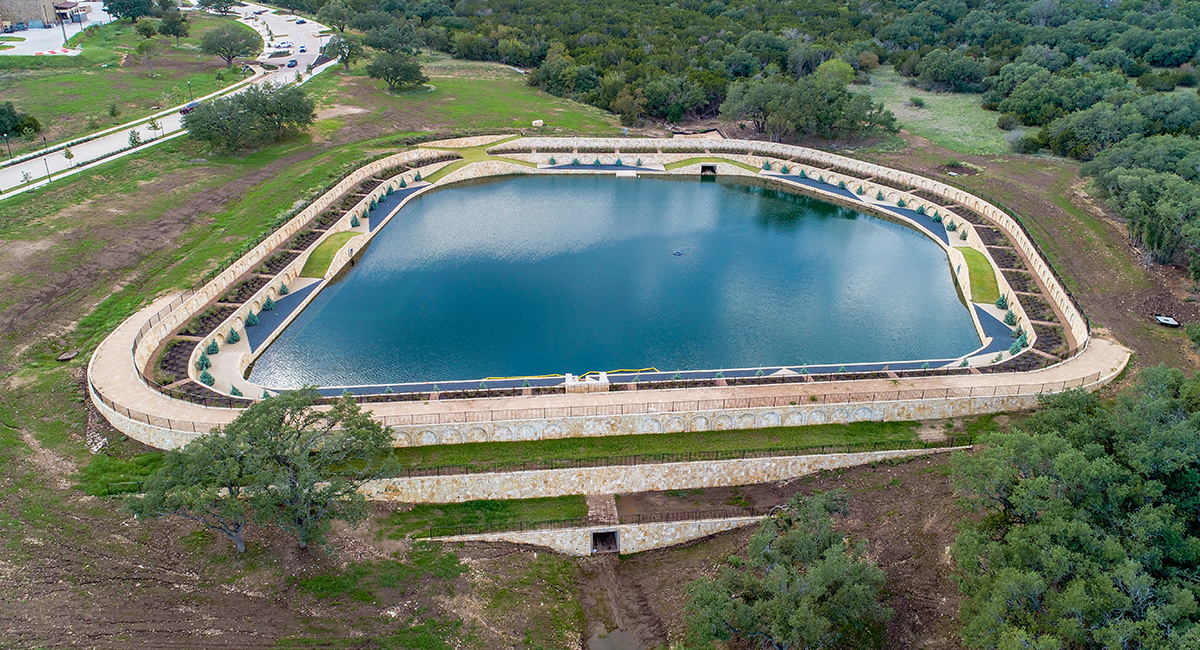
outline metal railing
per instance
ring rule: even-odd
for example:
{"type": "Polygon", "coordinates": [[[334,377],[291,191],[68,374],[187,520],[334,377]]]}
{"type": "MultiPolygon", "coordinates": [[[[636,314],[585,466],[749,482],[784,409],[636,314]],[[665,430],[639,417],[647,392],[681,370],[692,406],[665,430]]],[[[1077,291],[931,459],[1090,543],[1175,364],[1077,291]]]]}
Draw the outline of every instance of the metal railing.
{"type": "Polygon", "coordinates": [[[405,467],[391,478],[405,478],[500,473],[508,472],[648,465],[688,462],[710,462],[736,460],[887,451],[926,450],[971,446],[975,440],[973,436],[959,436],[940,441],[905,440],[856,442],[823,445],[770,447],[705,451],[673,452],[589,457],[570,459],[542,459],[472,465],[457,464],[405,467]]]}

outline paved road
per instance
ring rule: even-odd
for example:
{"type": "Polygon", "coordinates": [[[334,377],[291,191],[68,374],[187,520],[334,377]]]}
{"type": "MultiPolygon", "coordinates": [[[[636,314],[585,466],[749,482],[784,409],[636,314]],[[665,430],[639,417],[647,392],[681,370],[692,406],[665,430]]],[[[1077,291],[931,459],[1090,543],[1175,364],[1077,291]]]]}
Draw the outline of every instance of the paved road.
{"type": "MultiPolygon", "coordinates": [[[[0,168],[0,200],[9,195],[9,189],[25,183],[29,178],[38,181],[29,187],[45,186],[48,171],[51,184],[54,178],[68,171],[77,171],[88,162],[128,147],[130,131],[138,131],[144,143],[181,134],[182,117],[178,112],[179,107],[173,107],[158,115],[159,130],[153,132],[144,123],[136,126],[121,126],[101,132],[104,136],[70,147],[75,159],[68,161],[61,150],[54,151],[0,168]]],[[[277,13],[272,9],[252,4],[234,8],[241,21],[256,29],[267,44],[269,32],[273,37],[269,42],[289,41],[294,44],[291,57],[271,59],[281,68],[271,73],[259,72],[249,83],[282,83],[295,81],[297,75],[316,60],[324,39],[317,34],[327,28],[312,21],[302,25],[295,24],[296,17],[277,13]],[[290,58],[296,58],[298,65],[295,69],[282,67],[290,58]],[[260,9],[266,12],[259,16],[253,14],[260,9]],[[297,51],[302,46],[306,46],[307,53],[297,51]]],[[[239,86],[233,90],[222,90],[209,97],[236,91],[245,86],[239,86]]],[[[257,59],[265,61],[269,52],[265,50],[257,59]]]]}
{"type": "MultiPolygon", "coordinates": [[[[0,56],[11,56],[34,55],[45,52],[64,49],[64,30],[68,39],[90,26],[109,23],[114,19],[104,11],[102,1],[78,3],[88,9],[87,20],[82,23],[70,23],[60,26],[56,24],[48,28],[29,29],[7,35],[25,39],[24,41],[4,42],[8,45],[13,45],[12,49],[0,50],[0,56]]],[[[83,50],[74,50],[72,54],[77,54],[83,50]]]]}

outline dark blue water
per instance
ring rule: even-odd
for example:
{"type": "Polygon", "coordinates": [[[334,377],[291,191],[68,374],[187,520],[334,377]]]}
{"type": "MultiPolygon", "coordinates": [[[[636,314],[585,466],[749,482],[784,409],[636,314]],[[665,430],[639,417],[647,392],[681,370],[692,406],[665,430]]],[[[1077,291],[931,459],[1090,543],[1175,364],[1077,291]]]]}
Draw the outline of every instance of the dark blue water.
{"type": "Polygon", "coordinates": [[[277,388],[448,380],[654,367],[675,370],[953,358],[981,344],[953,283],[946,255],[939,246],[908,227],[752,182],[723,179],[716,182],[582,175],[499,178],[440,190],[413,200],[379,233],[353,269],[324,290],[257,361],[250,379],[277,388]]]}

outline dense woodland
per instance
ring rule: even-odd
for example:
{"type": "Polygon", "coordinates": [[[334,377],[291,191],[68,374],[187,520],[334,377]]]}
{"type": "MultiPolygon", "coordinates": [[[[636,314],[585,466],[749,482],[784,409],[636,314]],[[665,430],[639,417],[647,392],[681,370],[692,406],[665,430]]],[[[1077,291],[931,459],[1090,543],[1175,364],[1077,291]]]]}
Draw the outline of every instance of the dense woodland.
{"type": "Polygon", "coordinates": [[[1190,264],[1200,279],[1200,216],[1196,135],[1200,134],[1196,63],[1200,45],[1200,2],[1052,0],[985,2],[981,0],[887,0],[847,4],[823,0],[719,0],[572,2],[561,0],[347,0],[290,0],[295,8],[317,13],[325,23],[360,34],[364,45],[390,52],[428,46],[467,59],[495,61],[530,71],[529,83],[553,94],[577,99],[618,114],[630,125],[649,120],[676,122],[715,117],[754,126],[768,139],[853,137],[897,129],[894,116],[854,89],[880,64],[891,64],[914,84],[935,91],[978,93],[981,107],[996,112],[998,128],[1017,130],[1012,143],[1017,153],[1047,152],[1091,162],[1084,168],[1129,223],[1130,237],[1160,262],[1190,264]]]}

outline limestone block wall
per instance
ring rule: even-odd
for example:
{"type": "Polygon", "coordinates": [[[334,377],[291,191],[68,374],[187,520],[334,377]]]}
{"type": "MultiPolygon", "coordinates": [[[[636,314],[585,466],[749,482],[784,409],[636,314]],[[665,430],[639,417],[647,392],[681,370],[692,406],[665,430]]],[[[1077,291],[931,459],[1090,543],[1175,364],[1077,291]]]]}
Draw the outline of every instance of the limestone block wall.
{"type": "Polygon", "coordinates": [[[592,555],[592,533],[614,531],[617,535],[619,554],[630,554],[674,545],[761,522],[762,517],[741,517],[733,518],[642,524],[630,524],[551,530],[518,531],[444,537],[437,540],[448,542],[470,541],[487,542],[507,542],[545,547],[564,554],[575,556],[592,555]]]}
{"type": "Polygon", "coordinates": [[[785,457],[579,468],[380,479],[368,482],[359,489],[370,500],[416,503],[449,503],[475,500],[522,499],[582,494],[609,494],[742,485],[786,480],[826,470],[843,468],[874,462],[954,450],[962,447],[811,455],[785,457]]]}
{"type": "Polygon", "coordinates": [[[109,402],[96,391],[89,380],[89,391],[94,405],[97,409],[113,427],[132,438],[157,449],[180,449],[199,436],[206,435],[209,431],[195,431],[195,423],[175,421],[164,418],[159,422],[143,422],[130,418],[109,406],[109,402]]]}
{"type": "MultiPolygon", "coordinates": [[[[530,419],[430,424],[398,424],[395,418],[383,417],[383,422],[394,427],[394,445],[399,446],[519,441],[622,435],[691,432],[869,421],[902,421],[949,418],[1030,409],[1036,406],[1040,387],[1034,384],[1020,394],[1002,394],[990,396],[931,398],[826,404],[800,401],[794,405],[774,407],[625,414],[596,413],[583,417],[536,417],[531,414],[530,419]]],[[[1082,387],[1091,391],[1111,380],[1111,375],[1082,387]]]]}

